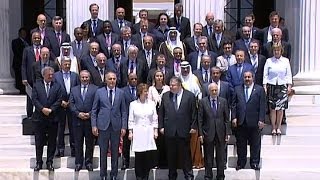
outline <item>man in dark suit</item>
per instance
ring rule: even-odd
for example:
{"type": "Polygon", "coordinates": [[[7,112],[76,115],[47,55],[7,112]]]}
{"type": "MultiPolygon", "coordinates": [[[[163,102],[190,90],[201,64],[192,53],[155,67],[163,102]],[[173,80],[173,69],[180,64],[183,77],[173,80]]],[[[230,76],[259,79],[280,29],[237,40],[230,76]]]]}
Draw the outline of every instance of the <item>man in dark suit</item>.
{"type": "Polygon", "coordinates": [[[71,63],[71,59],[67,57],[64,57],[61,61],[61,71],[59,71],[54,74],[54,78],[56,82],[60,84],[61,87],[62,97],[61,107],[60,108],[58,118],[59,118],[58,127],[57,152],[56,156],[58,157],[62,157],[64,156],[65,144],[64,135],[66,123],[68,120],[69,139],[71,151],[71,156],[73,157],[75,156],[74,135],[72,127],[72,114],[70,110],[69,101],[70,92],[71,88],[80,84],[79,79],[79,75],[74,72],[70,71],[71,63]]]}
{"type": "Polygon", "coordinates": [[[91,77],[91,82],[95,85],[99,87],[101,87],[105,86],[105,74],[106,74],[108,70],[107,69],[106,63],[107,59],[105,55],[102,53],[98,53],[96,57],[97,65],[96,67],[92,67],[88,68],[88,72],[89,71],[92,78],[91,77]]]}
{"type": "Polygon", "coordinates": [[[91,42],[89,46],[89,54],[82,57],[80,62],[81,70],[89,70],[91,68],[96,68],[97,65],[96,56],[99,52],[99,44],[96,42],[91,42]]]}
{"type": "Polygon", "coordinates": [[[138,79],[137,78],[138,83],[146,83],[147,79],[148,71],[147,64],[144,60],[140,59],[137,58],[138,53],[138,49],[136,46],[132,45],[128,47],[128,57],[127,61],[126,61],[121,64],[120,63],[121,79],[121,87],[123,87],[127,85],[128,81],[128,74],[133,73],[134,73],[137,75],[138,79]]]}
{"type": "Polygon", "coordinates": [[[195,23],[193,27],[193,34],[195,34],[191,37],[187,37],[184,41],[184,43],[186,47],[186,53],[189,54],[193,52],[197,52],[199,50],[198,43],[198,39],[201,35],[202,31],[203,28],[201,23],[195,23]]]}
{"type": "Polygon", "coordinates": [[[183,41],[184,41],[184,39],[191,36],[191,29],[190,22],[189,18],[185,17],[182,16],[183,12],[183,7],[182,3],[177,3],[179,4],[175,4],[174,9],[174,16],[175,17],[171,18],[170,17],[169,26],[176,27],[176,28],[180,33],[180,40],[183,41]]]}
{"type": "Polygon", "coordinates": [[[261,32],[262,33],[261,37],[262,35],[263,44],[267,43],[272,41],[272,33],[271,35],[272,29],[276,28],[280,28],[282,32],[282,35],[281,40],[288,42],[289,40],[289,36],[288,29],[286,27],[282,26],[281,27],[279,23],[280,19],[280,15],[276,11],[272,11],[269,16],[269,18],[270,26],[263,28],[261,32]]]}
{"type": "Polygon", "coordinates": [[[100,50],[103,54],[104,53],[107,58],[111,58],[112,56],[111,49],[112,45],[118,42],[119,40],[119,35],[112,33],[112,29],[111,22],[107,20],[103,22],[103,33],[97,36],[96,38],[99,44],[100,50]]]}
{"type": "Polygon", "coordinates": [[[149,70],[147,79],[147,83],[150,87],[152,85],[155,71],[158,70],[162,71],[164,74],[164,81],[166,85],[168,85],[172,76],[174,75],[173,73],[173,69],[166,66],[166,60],[164,55],[163,54],[159,54],[156,58],[156,67],[149,70]]]}
{"type": "Polygon", "coordinates": [[[112,31],[120,36],[121,34],[121,28],[126,26],[130,28],[132,27],[132,23],[131,22],[124,19],[125,15],[125,9],[121,7],[118,7],[116,10],[116,16],[115,20],[111,21],[112,25],[112,31]]]}
{"type": "Polygon", "coordinates": [[[18,32],[18,35],[19,37],[13,40],[12,41],[11,45],[13,53],[13,56],[12,67],[14,71],[15,77],[15,86],[20,92],[20,94],[25,94],[25,87],[22,83],[22,78],[21,71],[23,52],[24,48],[29,46],[29,45],[26,40],[26,37],[27,33],[25,28],[20,28],[18,32]]]}
{"type": "Polygon", "coordinates": [[[259,85],[262,86],[263,84],[263,78],[264,66],[266,62],[266,57],[260,54],[258,54],[259,50],[259,41],[255,40],[253,40],[250,42],[249,53],[249,58],[248,58],[244,61],[247,62],[251,64],[253,66],[255,79],[254,82],[259,85]]]}
{"type": "Polygon", "coordinates": [[[71,40],[69,34],[68,34],[64,31],[62,31],[63,21],[62,17],[58,16],[54,16],[52,20],[52,24],[54,28],[53,31],[49,31],[45,39],[44,46],[48,47],[53,54],[53,59],[60,56],[60,50],[61,44],[65,42],[69,42],[70,44],[71,40]]]}
{"type": "Polygon", "coordinates": [[[48,32],[52,31],[52,29],[48,27],[46,27],[46,16],[43,14],[39,14],[37,17],[37,21],[38,27],[35,28],[30,31],[31,36],[34,32],[39,32],[41,36],[41,45],[44,45],[45,40],[47,36],[48,32]]]}
{"type": "Polygon", "coordinates": [[[148,32],[152,32],[155,26],[155,24],[149,21],[148,20],[148,10],[144,9],[141,9],[139,12],[139,16],[140,20],[139,22],[134,24],[132,27],[132,33],[135,34],[140,32],[140,28],[142,21],[147,21],[148,24],[147,25],[148,32]]]}
{"type": "Polygon", "coordinates": [[[98,87],[90,83],[90,74],[87,70],[80,71],[80,78],[81,84],[72,88],[70,94],[70,109],[73,115],[72,118],[72,125],[74,134],[75,146],[75,171],[80,171],[82,168],[84,162],[87,170],[92,171],[93,169],[92,163],[93,163],[94,142],[94,138],[91,129],[91,111],[94,99],[95,94],[98,87]],[[83,142],[85,138],[85,143],[86,147],[85,152],[85,158],[83,155],[83,142]]]}
{"type": "Polygon", "coordinates": [[[210,77],[211,60],[211,57],[208,55],[203,55],[201,59],[201,68],[198,69],[194,71],[193,72],[194,75],[197,76],[198,79],[202,88],[204,86],[204,84],[208,84],[211,78],[210,77]]]}
{"type": "Polygon", "coordinates": [[[209,46],[209,50],[215,52],[219,56],[223,54],[223,45],[222,47],[223,41],[230,40],[233,42],[234,42],[234,38],[232,33],[231,32],[224,29],[224,24],[222,20],[218,19],[214,21],[214,32],[210,37],[208,41],[209,46]]]}
{"type": "Polygon", "coordinates": [[[243,26],[242,29],[242,38],[235,41],[234,44],[233,49],[233,53],[234,53],[238,50],[243,50],[245,53],[245,58],[248,58],[249,56],[249,50],[250,42],[254,39],[250,38],[250,31],[251,31],[250,27],[246,26],[243,26]]]}
{"type": "Polygon", "coordinates": [[[156,59],[159,54],[160,54],[158,50],[153,48],[153,44],[154,44],[152,36],[145,36],[143,39],[143,46],[144,48],[139,51],[137,57],[142,60],[146,62],[148,70],[149,71],[151,69],[156,67],[156,59]]]}
{"type": "Polygon", "coordinates": [[[138,47],[139,49],[143,49],[142,48],[141,44],[137,38],[137,36],[132,36],[131,29],[130,27],[126,26],[125,26],[121,28],[121,32],[120,43],[122,47],[122,54],[124,57],[128,57],[128,48],[130,45],[134,45],[138,47]]]}
{"type": "Polygon", "coordinates": [[[208,38],[204,36],[200,36],[198,39],[197,43],[199,48],[199,51],[194,52],[190,53],[188,58],[193,71],[201,68],[201,58],[205,55],[209,55],[211,58],[211,67],[216,65],[216,59],[218,56],[217,54],[213,52],[208,50],[208,38]]]}
{"type": "Polygon", "coordinates": [[[282,46],[283,50],[282,56],[288,58],[290,61],[291,55],[291,45],[290,43],[283,40],[282,39],[282,30],[279,28],[273,28],[271,32],[272,37],[272,41],[264,44],[262,48],[262,53],[266,58],[270,58],[274,56],[272,47],[274,43],[275,44],[278,44],[282,46]]]}
{"type": "Polygon", "coordinates": [[[43,76],[43,80],[40,80],[35,83],[32,90],[32,99],[35,109],[33,116],[35,136],[36,156],[36,166],[33,171],[39,171],[42,167],[43,162],[42,158],[43,154],[43,148],[46,143],[46,139],[48,141],[47,150],[47,160],[46,162],[48,171],[54,171],[53,162],[54,155],[56,146],[56,142],[58,123],[57,115],[62,99],[62,95],[61,88],[59,84],[53,81],[54,68],[49,67],[45,67],[41,72],[43,76]]]}
{"type": "Polygon", "coordinates": [[[219,96],[218,98],[219,91],[217,83],[211,83],[208,87],[210,96],[201,99],[199,103],[198,115],[199,133],[200,142],[204,144],[205,177],[204,175],[204,180],[211,180],[213,177],[212,169],[213,165],[214,153],[214,148],[216,151],[216,159],[215,157],[217,168],[217,180],[224,180],[225,176],[224,174],[225,150],[226,143],[229,139],[231,133],[229,117],[229,106],[227,100],[219,96]]]}
{"type": "MultiPolygon", "coordinates": [[[[130,73],[128,79],[128,85],[122,88],[125,98],[125,103],[127,108],[126,111],[129,112],[129,106],[131,102],[137,99],[137,75],[133,73],[130,73]]],[[[126,134],[123,138],[123,142],[122,159],[122,164],[123,162],[121,169],[124,170],[128,168],[130,163],[130,150],[131,142],[128,138],[129,130],[127,130],[126,134]]]]}
{"type": "Polygon", "coordinates": [[[120,44],[118,43],[117,43],[112,46],[112,58],[108,59],[106,63],[106,65],[107,71],[111,71],[115,73],[116,73],[117,77],[117,84],[116,86],[120,88],[121,86],[121,74],[120,65],[128,60],[127,59],[127,58],[122,56],[122,49],[120,44]]]}
{"type": "Polygon", "coordinates": [[[260,170],[259,162],[260,164],[261,140],[261,129],[263,128],[265,119],[266,111],[266,97],[265,93],[264,88],[254,83],[254,74],[250,71],[245,71],[243,75],[244,80],[244,84],[236,87],[233,97],[232,106],[231,117],[232,121],[232,125],[236,132],[237,155],[238,157],[236,169],[237,170],[243,169],[245,167],[247,158],[247,144],[251,145],[250,146],[250,165],[252,169],[256,170],[260,170]]]}
{"type": "Polygon", "coordinates": [[[83,23],[85,23],[89,24],[90,28],[89,29],[88,37],[90,38],[94,38],[100,34],[104,33],[103,32],[103,22],[102,20],[98,18],[99,11],[99,7],[98,4],[94,3],[92,3],[91,5],[90,3],[89,9],[91,16],[91,18],[83,23]]]}
{"type": "Polygon", "coordinates": [[[71,44],[73,51],[74,56],[80,61],[84,55],[89,55],[89,44],[88,42],[83,40],[83,32],[82,28],[78,27],[77,26],[74,30],[74,32],[75,40],[71,42],[71,44]]]}
{"type": "Polygon", "coordinates": [[[185,176],[185,179],[190,180],[194,179],[192,168],[191,156],[190,141],[190,133],[195,133],[197,128],[196,101],[194,94],[191,92],[182,88],[182,83],[181,79],[176,77],[172,77],[170,81],[170,91],[163,94],[162,98],[162,102],[159,109],[159,128],[161,133],[165,135],[167,146],[168,163],[169,173],[169,180],[177,180],[177,164],[181,163],[182,168],[185,176]],[[179,158],[180,162],[177,162],[179,158]]]}
{"type": "Polygon", "coordinates": [[[212,12],[208,12],[206,15],[205,19],[207,24],[203,27],[202,34],[202,35],[207,37],[208,39],[214,32],[214,14],[212,12]]]}
{"type": "MultiPolygon", "coordinates": [[[[244,21],[244,26],[246,26],[250,27],[250,38],[252,38],[261,41],[259,42],[262,46],[262,39],[261,30],[258,28],[254,26],[255,19],[254,14],[248,14],[250,15],[246,15],[244,21]]],[[[236,40],[241,39],[243,37],[242,34],[242,28],[238,28],[236,35],[236,40]]]]}
{"type": "Polygon", "coordinates": [[[144,48],[144,43],[143,41],[144,37],[149,36],[151,36],[155,42],[152,44],[154,49],[158,49],[159,47],[155,46],[158,45],[157,40],[155,35],[148,31],[148,24],[149,26],[148,20],[143,20],[139,22],[140,26],[140,27],[138,32],[132,35],[133,39],[135,39],[137,42],[139,46],[140,47],[144,48]]]}
{"type": "Polygon", "coordinates": [[[111,165],[110,180],[116,180],[118,173],[118,150],[120,138],[124,136],[126,132],[128,114],[126,110],[125,100],[124,93],[120,88],[116,88],[116,74],[112,72],[108,72],[105,76],[106,80],[106,86],[101,88],[97,90],[94,100],[93,107],[91,113],[91,119],[92,131],[95,136],[98,136],[98,140],[100,149],[100,175],[101,179],[106,180],[107,178],[107,154],[110,141],[111,155],[111,165]]]}
{"type": "Polygon", "coordinates": [[[251,71],[254,72],[253,66],[250,64],[246,62],[244,62],[245,58],[245,52],[242,50],[237,50],[235,54],[237,63],[229,67],[227,74],[227,80],[229,84],[232,89],[233,90],[236,86],[243,85],[243,72],[247,71],[251,71]]]}

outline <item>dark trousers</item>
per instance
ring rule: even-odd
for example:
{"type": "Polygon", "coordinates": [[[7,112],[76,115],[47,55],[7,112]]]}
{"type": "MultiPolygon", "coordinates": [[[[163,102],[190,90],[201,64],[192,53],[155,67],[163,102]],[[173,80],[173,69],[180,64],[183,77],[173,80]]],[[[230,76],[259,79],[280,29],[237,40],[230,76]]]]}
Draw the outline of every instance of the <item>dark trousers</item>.
{"type": "Polygon", "coordinates": [[[153,158],[152,158],[154,155],[154,151],[146,151],[144,152],[135,152],[135,169],[136,179],[139,180],[148,180],[150,170],[152,167],[154,163],[153,158]]]}
{"type": "Polygon", "coordinates": [[[123,162],[122,163],[126,165],[128,167],[130,163],[130,150],[131,142],[128,138],[129,131],[127,129],[126,134],[123,138],[123,143],[122,156],[123,160],[122,158],[123,162]]]}
{"type": "Polygon", "coordinates": [[[181,164],[184,174],[186,179],[193,179],[192,163],[191,158],[190,141],[190,137],[186,138],[176,137],[166,137],[167,149],[168,168],[169,170],[169,180],[176,180],[177,178],[177,170],[178,164],[181,164]]]}
{"type": "Polygon", "coordinates": [[[32,100],[28,95],[26,96],[27,98],[26,104],[27,102],[26,107],[27,117],[30,118],[32,117],[33,113],[33,105],[32,100]]]}
{"type": "Polygon", "coordinates": [[[69,108],[65,109],[63,107],[59,113],[59,117],[58,134],[58,141],[57,148],[59,151],[65,149],[64,134],[65,130],[66,122],[68,123],[69,134],[69,138],[70,146],[71,150],[74,151],[74,138],[72,124],[72,114],[69,108]]]}
{"type": "Polygon", "coordinates": [[[247,127],[246,125],[242,125],[236,128],[236,136],[237,154],[238,158],[237,165],[240,166],[244,167],[246,165],[247,157],[247,146],[249,143],[250,147],[250,165],[255,164],[259,164],[260,162],[261,141],[261,130],[257,127],[247,127]]]}
{"type": "Polygon", "coordinates": [[[107,130],[99,130],[98,143],[99,143],[100,151],[100,176],[102,177],[106,177],[107,175],[107,156],[109,145],[109,141],[111,145],[111,169],[110,176],[113,177],[117,177],[118,171],[118,151],[120,139],[120,130],[114,131],[112,127],[111,122],[107,130]]]}
{"type": "Polygon", "coordinates": [[[225,152],[225,142],[223,139],[222,141],[218,139],[217,135],[215,135],[215,137],[213,141],[208,141],[204,140],[204,152],[205,172],[205,179],[213,179],[213,172],[212,172],[214,156],[214,149],[216,149],[216,157],[215,157],[217,169],[217,178],[223,178],[225,177],[224,172],[225,152]]]}
{"type": "Polygon", "coordinates": [[[21,66],[16,66],[18,67],[12,67],[14,68],[15,78],[15,86],[20,92],[20,94],[24,94],[26,93],[25,90],[25,85],[22,84],[22,79],[21,70],[21,66]]]}
{"type": "Polygon", "coordinates": [[[35,139],[36,153],[36,162],[41,164],[43,163],[42,159],[43,153],[43,148],[46,143],[46,140],[48,140],[47,153],[47,164],[52,164],[53,162],[54,155],[56,146],[56,141],[58,124],[57,122],[53,122],[49,121],[46,119],[42,119],[39,121],[34,122],[35,139]]]}
{"type": "Polygon", "coordinates": [[[85,165],[88,166],[86,165],[92,164],[94,148],[94,137],[92,133],[91,124],[91,123],[90,119],[86,120],[79,120],[80,122],[81,123],[75,126],[73,126],[75,142],[75,164],[78,164],[83,165],[83,161],[85,160],[85,165]],[[83,146],[84,140],[85,141],[85,145],[86,147],[85,152],[85,156],[84,158],[83,146]]]}
{"type": "Polygon", "coordinates": [[[167,169],[167,152],[166,154],[167,149],[165,140],[165,136],[159,132],[158,133],[159,135],[157,139],[156,140],[157,149],[156,153],[155,162],[155,166],[159,166],[158,167],[163,169],[167,169]]]}

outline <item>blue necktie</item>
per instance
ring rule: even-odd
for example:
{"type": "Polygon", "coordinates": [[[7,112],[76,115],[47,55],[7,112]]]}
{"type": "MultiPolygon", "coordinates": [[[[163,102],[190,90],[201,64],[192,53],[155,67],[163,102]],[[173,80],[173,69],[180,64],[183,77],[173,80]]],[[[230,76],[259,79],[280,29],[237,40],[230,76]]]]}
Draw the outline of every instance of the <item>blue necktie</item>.
{"type": "Polygon", "coordinates": [[[86,88],[86,84],[85,86],[84,84],[83,89],[81,96],[82,94],[82,100],[84,101],[85,100],[86,90],[87,92],[86,88]]]}
{"type": "Polygon", "coordinates": [[[212,99],[212,105],[213,115],[216,116],[217,114],[216,100],[214,99],[212,99]]]}
{"type": "Polygon", "coordinates": [[[241,70],[242,64],[237,64],[237,71],[239,79],[241,79],[241,70]]]}
{"type": "Polygon", "coordinates": [[[173,101],[175,110],[177,111],[178,109],[178,105],[177,94],[174,94],[173,97],[173,101]]]}
{"type": "Polygon", "coordinates": [[[245,86],[245,98],[246,102],[248,102],[249,96],[248,92],[249,93],[248,91],[249,87],[247,86],[245,86]]]}

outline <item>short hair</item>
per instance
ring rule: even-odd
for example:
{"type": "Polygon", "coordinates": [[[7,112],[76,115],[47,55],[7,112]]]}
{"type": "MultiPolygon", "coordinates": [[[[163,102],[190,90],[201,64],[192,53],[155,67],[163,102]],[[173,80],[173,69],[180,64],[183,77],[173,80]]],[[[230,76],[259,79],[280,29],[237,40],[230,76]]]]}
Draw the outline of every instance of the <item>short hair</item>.
{"type": "Polygon", "coordinates": [[[137,87],[137,97],[140,98],[140,96],[143,92],[145,90],[149,91],[148,90],[148,85],[144,83],[140,83],[137,87]]]}
{"type": "Polygon", "coordinates": [[[209,58],[210,60],[210,64],[212,61],[211,56],[209,55],[203,55],[201,58],[201,64],[204,58],[209,58]]]}
{"type": "Polygon", "coordinates": [[[69,57],[64,56],[62,57],[61,58],[61,64],[63,64],[65,62],[70,62],[71,64],[71,58],[69,57]]]}
{"type": "Polygon", "coordinates": [[[163,54],[158,54],[156,57],[156,59],[161,58],[165,58],[166,60],[166,56],[163,54]]]}
{"type": "Polygon", "coordinates": [[[81,70],[79,75],[80,75],[81,78],[81,73],[87,73],[90,79],[91,77],[91,75],[89,71],[87,70],[81,70]]]}
{"type": "Polygon", "coordinates": [[[280,19],[280,16],[278,12],[277,11],[273,11],[269,14],[269,18],[270,18],[274,16],[278,16],[280,19]]]}
{"type": "Polygon", "coordinates": [[[208,45],[208,38],[205,36],[199,36],[197,40],[197,45],[201,40],[205,40],[207,43],[208,45]]]}
{"type": "Polygon", "coordinates": [[[212,66],[214,67],[211,67],[210,71],[211,73],[215,70],[218,70],[221,74],[221,68],[217,66],[212,66]]]}
{"type": "Polygon", "coordinates": [[[20,27],[22,28],[19,28],[18,32],[19,34],[23,31],[27,32],[27,29],[24,27],[20,27]]]}
{"type": "Polygon", "coordinates": [[[182,49],[181,47],[176,47],[173,49],[173,51],[177,49],[183,50],[182,49]]]}
{"type": "Polygon", "coordinates": [[[138,52],[139,51],[138,47],[137,47],[134,45],[129,45],[128,49],[126,50],[129,52],[134,51],[138,52]]]}
{"type": "Polygon", "coordinates": [[[255,19],[255,17],[253,13],[251,13],[245,16],[246,17],[251,17],[254,21],[255,19]]]}
{"type": "Polygon", "coordinates": [[[182,81],[180,77],[173,76],[170,80],[170,84],[173,82],[177,82],[179,86],[182,86],[182,81]]]}
{"type": "MultiPolygon", "coordinates": [[[[218,87],[218,84],[215,82],[213,82],[208,85],[208,90],[210,90],[210,88],[214,85],[218,87]]],[[[219,88],[217,89],[218,91],[219,94],[219,88]]]]}
{"type": "Polygon", "coordinates": [[[222,28],[224,24],[223,20],[219,19],[215,19],[217,20],[214,20],[214,26],[218,25],[222,25],[222,28]]]}
{"type": "Polygon", "coordinates": [[[55,72],[54,71],[54,69],[52,68],[53,67],[48,66],[44,67],[41,71],[41,74],[43,78],[47,71],[55,72]]]}
{"type": "Polygon", "coordinates": [[[63,23],[63,18],[60,16],[54,16],[52,19],[53,24],[55,21],[61,20],[63,23]]]}
{"type": "Polygon", "coordinates": [[[131,28],[127,26],[124,26],[120,29],[121,33],[121,34],[126,31],[130,31],[131,33],[131,28]]]}
{"type": "Polygon", "coordinates": [[[196,23],[193,25],[193,29],[194,29],[196,25],[200,25],[203,29],[203,25],[200,23],[196,23]]]}
{"type": "Polygon", "coordinates": [[[95,3],[91,3],[93,4],[90,4],[89,9],[90,12],[92,10],[90,9],[94,6],[97,6],[99,10],[99,5],[95,3]]]}
{"type": "Polygon", "coordinates": [[[260,47],[260,41],[255,39],[251,39],[250,46],[253,42],[254,43],[258,44],[258,47],[260,47]]]}
{"type": "Polygon", "coordinates": [[[181,8],[183,11],[183,4],[182,3],[178,3],[176,4],[175,4],[174,8],[176,9],[177,8],[181,8]]]}
{"type": "Polygon", "coordinates": [[[146,9],[141,9],[139,12],[139,17],[141,12],[146,12],[148,16],[148,10],[146,9]]]}
{"type": "Polygon", "coordinates": [[[232,47],[233,46],[233,42],[229,39],[227,39],[222,42],[222,47],[226,46],[224,45],[229,45],[229,43],[232,47]]]}
{"type": "Polygon", "coordinates": [[[246,73],[250,73],[252,75],[253,81],[255,78],[255,73],[254,72],[250,70],[247,70],[243,72],[243,79],[244,77],[245,72],[246,73]]]}
{"type": "Polygon", "coordinates": [[[111,26],[111,21],[109,20],[105,20],[104,22],[103,20],[103,26],[105,23],[109,23],[111,26]]]}

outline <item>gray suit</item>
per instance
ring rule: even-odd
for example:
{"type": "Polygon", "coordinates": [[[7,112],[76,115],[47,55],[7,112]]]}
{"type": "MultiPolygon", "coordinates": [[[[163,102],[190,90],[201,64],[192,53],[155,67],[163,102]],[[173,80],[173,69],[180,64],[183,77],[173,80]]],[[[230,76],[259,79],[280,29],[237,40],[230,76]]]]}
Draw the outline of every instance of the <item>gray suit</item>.
{"type": "Polygon", "coordinates": [[[103,177],[107,176],[107,154],[109,146],[109,140],[111,143],[111,168],[110,177],[116,177],[118,173],[118,150],[120,138],[120,133],[121,129],[127,129],[127,119],[128,115],[126,106],[125,102],[124,93],[121,89],[117,88],[113,91],[114,96],[112,105],[108,99],[109,93],[106,87],[102,87],[97,90],[95,96],[91,113],[91,123],[92,127],[97,127],[99,131],[98,139],[100,150],[100,176],[103,177]]]}
{"type": "Polygon", "coordinates": [[[77,45],[78,47],[78,45],[76,40],[75,40],[71,42],[71,44],[73,51],[74,56],[76,56],[79,61],[84,55],[88,55],[89,53],[89,43],[87,41],[83,41],[79,42],[81,43],[81,49],[78,49],[77,45]]]}

